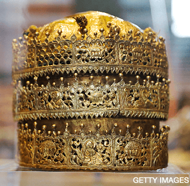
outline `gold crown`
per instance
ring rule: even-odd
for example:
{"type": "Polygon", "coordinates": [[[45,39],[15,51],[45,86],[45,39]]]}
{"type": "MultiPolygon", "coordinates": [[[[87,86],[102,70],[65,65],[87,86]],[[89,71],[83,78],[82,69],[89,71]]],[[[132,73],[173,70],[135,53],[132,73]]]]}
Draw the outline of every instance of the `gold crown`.
{"type": "Polygon", "coordinates": [[[167,166],[167,138],[169,127],[159,129],[159,121],[168,118],[169,100],[169,93],[168,66],[164,41],[162,37],[157,38],[156,33],[148,28],[143,31],[135,25],[105,13],[97,12],[87,12],[69,17],[63,20],[57,21],[39,28],[32,26],[24,33],[24,38],[19,38],[19,41],[13,40],[13,83],[15,87],[13,95],[13,109],[14,117],[18,122],[18,144],[20,165],[49,169],[116,170],[122,171],[131,170],[142,170],[163,168],[167,166]]]}

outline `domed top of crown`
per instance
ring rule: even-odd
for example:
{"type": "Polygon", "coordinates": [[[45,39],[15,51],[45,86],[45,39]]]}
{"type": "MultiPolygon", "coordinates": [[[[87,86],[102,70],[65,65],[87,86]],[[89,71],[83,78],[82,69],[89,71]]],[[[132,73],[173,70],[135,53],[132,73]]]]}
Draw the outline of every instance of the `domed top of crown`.
{"type": "Polygon", "coordinates": [[[42,42],[44,42],[48,34],[48,39],[49,41],[53,41],[54,39],[60,35],[65,37],[66,39],[70,39],[73,34],[75,35],[77,39],[80,39],[85,36],[91,36],[92,38],[99,37],[103,34],[107,37],[113,37],[117,35],[122,36],[127,35],[125,34],[129,32],[127,31],[133,32],[133,35],[143,33],[143,31],[137,26],[127,21],[125,21],[119,18],[106,13],[95,11],[88,11],[90,12],[79,13],[65,18],[65,19],[61,20],[57,20],[51,23],[50,23],[38,28],[33,25],[29,27],[29,28],[26,32],[30,38],[34,33],[38,32],[38,36],[37,38],[42,42]]]}

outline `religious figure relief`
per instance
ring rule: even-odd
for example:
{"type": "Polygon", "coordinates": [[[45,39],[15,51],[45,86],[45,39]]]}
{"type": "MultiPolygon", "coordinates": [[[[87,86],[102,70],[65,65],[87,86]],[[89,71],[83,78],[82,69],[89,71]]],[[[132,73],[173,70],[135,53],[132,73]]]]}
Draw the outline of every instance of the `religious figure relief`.
{"type": "Polygon", "coordinates": [[[66,147],[66,143],[65,139],[55,138],[53,139],[50,135],[44,142],[42,135],[43,137],[43,133],[36,138],[36,142],[35,157],[37,162],[39,163],[62,164],[66,164],[67,162],[66,150],[65,145],[66,147]]]}
{"type": "Polygon", "coordinates": [[[116,95],[117,95],[117,91],[113,90],[114,89],[110,89],[103,92],[103,99],[104,101],[103,102],[107,108],[111,108],[119,106],[118,105],[118,103],[116,95]]]}
{"type": "Polygon", "coordinates": [[[84,159],[83,163],[85,164],[92,165],[97,165],[102,164],[102,158],[100,153],[95,150],[96,144],[95,146],[95,141],[89,140],[88,140],[84,143],[84,147],[83,151],[84,155],[84,159]]]}
{"type": "Polygon", "coordinates": [[[153,103],[155,100],[154,101],[155,97],[153,100],[153,95],[149,89],[146,89],[142,90],[142,97],[144,101],[145,105],[143,106],[146,108],[154,108],[154,103],[153,103]]]}
{"type": "Polygon", "coordinates": [[[132,54],[133,64],[135,65],[139,65],[141,61],[143,52],[141,48],[139,47],[141,46],[137,46],[132,49],[132,54]]]}
{"type": "Polygon", "coordinates": [[[125,145],[125,142],[123,137],[118,137],[120,138],[116,138],[115,142],[116,140],[116,154],[115,157],[117,166],[118,165],[124,165],[125,163],[124,159],[125,157],[124,149],[125,145]]]}
{"type": "Polygon", "coordinates": [[[117,165],[124,166],[137,166],[141,165],[142,161],[142,146],[139,142],[131,140],[132,139],[128,140],[123,137],[121,137],[116,139],[116,161],[117,165]]]}
{"type": "Polygon", "coordinates": [[[73,89],[70,90],[69,87],[67,91],[66,89],[63,93],[64,107],[62,108],[67,109],[71,109],[75,107],[76,105],[75,106],[73,101],[75,98],[75,93],[73,89]]]}
{"type": "Polygon", "coordinates": [[[117,60],[116,59],[115,44],[114,40],[110,39],[107,39],[105,43],[105,62],[108,64],[112,64],[116,63],[117,60]]]}
{"type": "Polygon", "coordinates": [[[124,105],[124,107],[128,107],[131,108],[136,107],[134,108],[143,107],[145,103],[142,96],[142,92],[138,89],[137,88],[131,89],[125,88],[125,94],[124,98],[123,96],[120,96],[122,97],[120,98],[125,100],[122,102],[124,105]]]}
{"type": "Polygon", "coordinates": [[[53,162],[56,150],[56,147],[55,143],[51,140],[47,140],[43,141],[40,141],[36,143],[39,145],[37,149],[36,147],[36,156],[37,162],[39,161],[46,163],[51,163],[51,164],[55,162],[53,162]]]}
{"type": "Polygon", "coordinates": [[[136,89],[134,89],[133,94],[133,96],[131,100],[132,105],[136,108],[141,107],[144,105],[144,100],[143,99],[140,91],[136,89]]]}
{"type": "Polygon", "coordinates": [[[55,92],[51,92],[51,96],[49,97],[51,97],[51,101],[50,102],[54,110],[55,109],[67,109],[68,107],[62,99],[62,94],[58,91],[53,91],[55,92]]]}
{"type": "Polygon", "coordinates": [[[28,103],[27,103],[29,111],[30,110],[34,110],[35,100],[35,96],[31,90],[28,92],[28,103]]]}
{"type": "Polygon", "coordinates": [[[104,164],[108,165],[111,164],[112,160],[111,159],[111,142],[109,138],[102,138],[104,139],[100,139],[97,143],[97,147],[96,145],[97,151],[101,156],[100,159],[102,158],[103,165],[104,164]]]}
{"type": "Polygon", "coordinates": [[[163,160],[167,160],[168,158],[167,146],[166,142],[161,139],[153,139],[153,159],[152,161],[154,162],[152,162],[154,166],[156,166],[167,163],[168,162],[163,162],[163,160]]]}
{"type": "Polygon", "coordinates": [[[87,90],[85,94],[86,94],[87,97],[91,104],[90,103],[90,108],[94,108],[103,106],[103,95],[101,91],[97,91],[92,89],[88,90],[87,90]]]}
{"type": "Polygon", "coordinates": [[[73,138],[71,142],[71,156],[70,160],[71,164],[82,165],[82,164],[84,157],[81,151],[82,147],[81,138],[77,137],[75,138],[73,138]]]}
{"type": "Polygon", "coordinates": [[[44,90],[39,97],[40,99],[39,105],[39,109],[43,109],[41,110],[46,109],[53,109],[53,108],[50,102],[49,101],[49,94],[47,90],[44,90]]]}
{"type": "Polygon", "coordinates": [[[97,141],[90,139],[83,140],[80,138],[73,138],[71,144],[71,164],[84,165],[95,165],[106,164],[110,164],[111,160],[111,150],[110,143],[108,139],[97,141]]]}
{"type": "Polygon", "coordinates": [[[121,42],[119,45],[119,57],[121,61],[121,64],[130,64],[131,62],[131,55],[132,57],[131,47],[129,45],[129,41],[125,41],[127,42],[121,42]]]}
{"type": "Polygon", "coordinates": [[[27,93],[26,88],[24,85],[20,90],[18,101],[18,111],[25,111],[29,109],[27,109],[28,107],[27,103],[28,101],[28,97],[27,93]]]}

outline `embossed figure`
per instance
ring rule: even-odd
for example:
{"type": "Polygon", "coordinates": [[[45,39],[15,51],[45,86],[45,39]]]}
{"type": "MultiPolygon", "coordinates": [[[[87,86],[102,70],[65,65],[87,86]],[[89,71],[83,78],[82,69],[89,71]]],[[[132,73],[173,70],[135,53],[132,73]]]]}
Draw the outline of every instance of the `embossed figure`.
{"type": "Polygon", "coordinates": [[[154,107],[153,106],[152,98],[151,97],[151,93],[148,89],[144,89],[142,92],[142,96],[144,100],[145,104],[145,107],[150,108],[154,107]]]}
{"type": "Polygon", "coordinates": [[[103,97],[102,92],[94,90],[90,89],[92,90],[88,90],[86,93],[86,97],[87,96],[91,104],[90,103],[90,108],[96,107],[99,106],[97,107],[103,106],[103,97]]]}
{"type": "Polygon", "coordinates": [[[28,103],[28,108],[29,110],[33,110],[34,108],[35,97],[32,91],[29,92],[28,103]]]}
{"type": "Polygon", "coordinates": [[[134,64],[139,65],[139,61],[142,57],[142,52],[143,52],[141,48],[142,47],[136,47],[132,49],[133,65],[134,64]]]}
{"type": "Polygon", "coordinates": [[[79,165],[82,164],[84,157],[81,150],[82,146],[81,141],[81,139],[77,137],[77,138],[72,139],[71,148],[72,149],[71,154],[72,152],[71,158],[70,160],[71,164],[75,164],[79,165]]]}
{"type": "Polygon", "coordinates": [[[27,102],[28,104],[28,97],[27,93],[26,88],[27,87],[23,86],[20,93],[19,104],[19,110],[20,110],[24,111],[22,110],[26,111],[28,107],[27,102]]]}
{"type": "Polygon", "coordinates": [[[102,163],[102,158],[100,154],[98,153],[100,152],[96,152],[95,149],[95,145],[93,141],[89,140],[84,144],[85,151],[84,149],[84,162],[82,162],[90,165],[95,165],[93,164],[97,165],[102,163]]]}
{"type": "Polygon", "coordinates": [[[55,91],[51,93],[51,99],[50,103],[51,103],[54,109],[67,109],[68,107],[64,102],[62,99],[62,96],[60,92],[59,91],[55,91]]]}
{"type": "Polygon", "coordinates": [[[116,94],[114,90],[107,90],[103,92],[104,96],[103,94],[103,102],[107,108],[114,108],[112,107],[117,106],[117,101],[116,94]]]}
{"type": "Polygon", "coordinates": [[[55,143],[50,140],[45,140],[47,141],[42,142],[39,148],[41,155],[42,153],[43,158],[47,160],[47,161],[51,160],[52,157],[54,157],[56,151],[56,147],[55,143]]]}
{"type": "Polygon", "coordinates": [[[129,141],[126,145],[124,149],[124,150],[126,154],[125,159],[126,164],[132,166],[138,165],[136,164],[141,161],[141,144],[139,142],[133,141],[129,141]]]}
{"type": "Polygon", "coordinates": [[[47,90],[46,89],[43,93],[42,91],[42,96],[41,97],[39,107],[40,105],[41,109],[54,109],[53,105],[49,102],[49,94],[47,90]]]}
{"type": "Polygon", "coordinates": [[[102,162],[107,165],[111,163],[111,150],[110,143],[110,139],[106,138],[108,139],[104,138],[106,139],[100,140],[100,143],[96,145],[98,146],[96,147],[98,151],[98,152],[101,156],[102,162]]]}
{"type": "Polygon", "coordinates": [[[74,95],[74,90],[70,90],[68,87],[68,90],[65,91],[63,95],[64,99],[65,107],[66,105],[65,110],[67,108],[71,108],[69,109],[73,108],[74,104],[73,106],[73,102],[75,95],[74,97],[75,93],[74,95]]]}
{"type": "Polygon", "coordinates": [[[131,100],[132,105],[137,108],[140,107],[142,107],[144,104],[144,102],[140,93],[141,92],[137,92],[139,91],[135,89],[133,95],[133,96],[131,100]]]}

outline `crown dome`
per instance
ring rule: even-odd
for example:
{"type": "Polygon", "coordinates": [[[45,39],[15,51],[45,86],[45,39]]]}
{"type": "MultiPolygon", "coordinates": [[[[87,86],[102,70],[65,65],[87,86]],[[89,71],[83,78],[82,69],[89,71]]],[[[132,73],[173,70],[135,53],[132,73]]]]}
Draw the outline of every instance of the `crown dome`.
{"type": "Polygon", "coordinates": [[[49,41],[51,41],[55,39],[58,35],[58,31],[61,31],[63,36],[64,34],[68,40],[73,34],[75,34],[77,38],[81,38],[81,36],[80,25],[84,24],[84,28],[86,29],[86,33],[93,38],[95,37],[93,33],[97,33],[97,37],[102,35],[101,34],[101,29],[105,30],[104,31],[104,35],[108,36],[110,32],[111,27],[115,29],[114,31],[116,32],[118,31],[120,36],[125,35],[129,30],[133,30],[133,34],[135,34],[138,32],[143,32],[139,27],[127,21],[125,21],[119,18],[106,13],[101,12],[97,11],[88,11],[90,12],[79,13],[65,18],[61,20],[57,20],[51,23],[47,24],[42,27],[36,28],[35,26],[31,26],[28,30],[29,31],[35,31],[39,32],[39,34],[38,39],[42,41],[46,40],[46,35],[48,32],[49,36],[49,41]]]}

